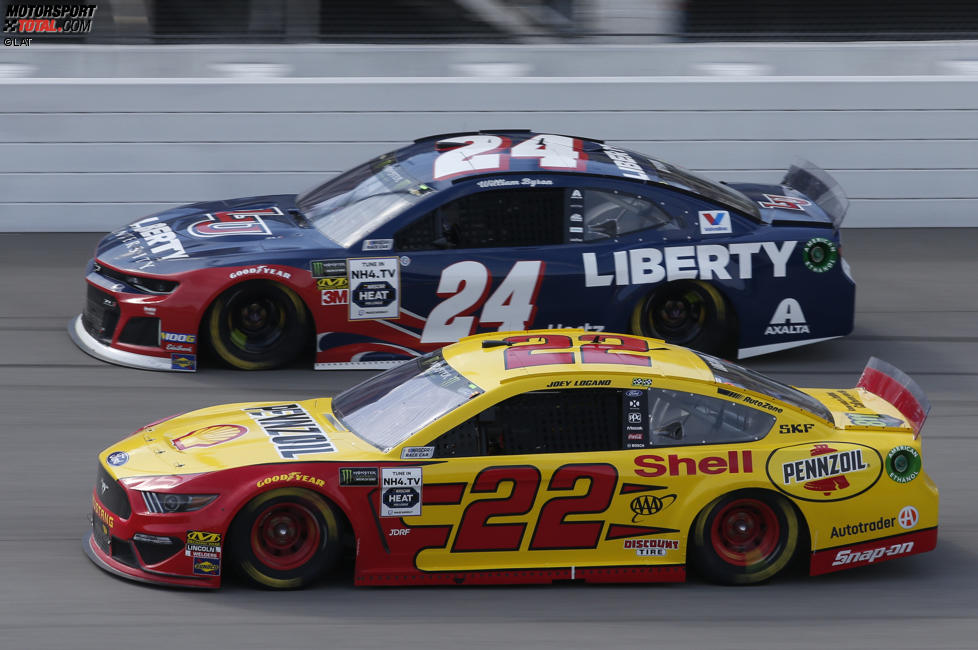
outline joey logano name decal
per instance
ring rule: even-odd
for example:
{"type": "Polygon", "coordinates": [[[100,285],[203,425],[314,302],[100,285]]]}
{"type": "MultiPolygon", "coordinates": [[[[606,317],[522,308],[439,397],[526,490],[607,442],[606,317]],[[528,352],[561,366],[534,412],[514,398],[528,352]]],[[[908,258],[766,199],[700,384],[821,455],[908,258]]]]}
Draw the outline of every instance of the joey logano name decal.
{"type": "Polygon", "coordinates": [[[787,277],[787,263],[798,242],[794,241],[780,242],[756,242],[727,244],[710,244],[691,246],[676,246],[661,248],[644,248],[613,252],[610,262],[605,255],[600,262],[596,253],[582,253],[586,287],[619,286],[652,283],[682,279],[715,279],[728,280],[734,278],[728,268],[734,259],[733,271],[737,279],[749,279],[753,278],[754,256],[762,254],[771,262],[773,277],[787,277]]]}
{"type": "Polygon", "coordinates": [[[808,501],[836,501],[851,498],[866,491],[876,483],[882,472],[882,458],[876,450],[870,447],[853,443],[835,442],[796,445],[775,450],[767,461],[767,473],[773,485],[783,492],[793,497],[808,501]]]}
{"type": "Polygon", "coordinates": [[[292,404],[266,405],[243,409],[261,428],[269,437],[281,457],[285,459],[292,459],[305,454],[331,453],[337,451],[326,434],[303,407],[294,403],[292,404]]]}

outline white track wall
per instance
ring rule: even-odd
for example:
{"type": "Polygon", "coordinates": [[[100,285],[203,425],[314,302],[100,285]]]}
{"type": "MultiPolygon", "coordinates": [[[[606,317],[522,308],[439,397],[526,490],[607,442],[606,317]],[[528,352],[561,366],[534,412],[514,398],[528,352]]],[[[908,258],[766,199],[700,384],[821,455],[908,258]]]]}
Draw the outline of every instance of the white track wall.
{"type": "Polygon", "coordinates": [[[262,194],[298,192],[357,163],[427,134],[483,129],[520,128],[598,138],[669,160],[719,180],[777,182],[796,157],[807,158],[832,172],[852,199],[846,227],[978,226],[978,78],[967,75],[930,74],[855,76],[642,76],[580,77],[562,76],[318,77],[14,77],[0,78],[0,231],[108,231],[142,215],[192,201],[262,194]]]}

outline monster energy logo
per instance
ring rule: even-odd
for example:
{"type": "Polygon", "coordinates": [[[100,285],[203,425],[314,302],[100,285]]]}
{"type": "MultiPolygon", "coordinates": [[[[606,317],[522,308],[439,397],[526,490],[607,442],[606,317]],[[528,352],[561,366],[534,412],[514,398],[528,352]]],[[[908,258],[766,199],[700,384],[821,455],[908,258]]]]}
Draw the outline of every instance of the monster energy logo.
{"type": "Polygon", "coordinates": [[[375,467],[344,467],[339,469],[340,486],[374,486],[378,485],[378,469],[375,467]]]}

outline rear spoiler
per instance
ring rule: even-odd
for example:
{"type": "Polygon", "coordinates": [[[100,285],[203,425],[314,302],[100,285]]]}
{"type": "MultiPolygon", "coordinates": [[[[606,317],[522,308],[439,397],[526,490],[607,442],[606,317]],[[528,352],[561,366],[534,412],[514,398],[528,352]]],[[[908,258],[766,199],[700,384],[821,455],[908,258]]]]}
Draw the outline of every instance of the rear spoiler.
{"type": "Polygon", "coordinates": [[[834,178],[824,170],[806,160],[801,160],[789,168],[781,182],[782,185],[787,186],[805,195],[821,208],[832,221],[833,225],[836,230],[841,226],[849,206],[849,202],[844,192],[834,178]]]}
{"type": "Polygon", "coordinates": [[[910,422],[914,429],[914,439],[918,438],[922,426],[927,417],[931,407],[930,403],[920,386],[905,373],[879,358],[871,357],[867,363],[856,387],[862,388],[882,398],[894,406],[910,422]]]}

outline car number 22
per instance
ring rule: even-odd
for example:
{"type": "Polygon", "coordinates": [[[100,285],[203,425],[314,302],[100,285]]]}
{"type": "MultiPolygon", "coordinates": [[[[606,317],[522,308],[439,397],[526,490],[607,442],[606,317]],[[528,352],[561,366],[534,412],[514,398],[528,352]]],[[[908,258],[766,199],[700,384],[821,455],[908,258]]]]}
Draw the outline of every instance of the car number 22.
{"type": "Polygon", "coordinates": [[[543,492],[543,501],[534,520],[532,515],[525,521],[513,521],[514,517],[526,516],[532,512],[540,491],[542,480],[539,468],[530,465],[492,466],[480,471],[467,491],[477,499],[470,502],[462,513],[451,549],[451,553],[474,552],[519,551],[528,538],[526,551],[592,549],[597,548],[605,522],[601,516],[610,506],[618,485],[618,471],[613,465],[604,463],[582,463],[559,466],[554,472],[543,492]],[[598,515],[592,520],[566,521],[569,515],[598,515]],[[579,494],[568,494],[577,490],[582,481],[587,483],[586,491],[579,494]],[[507,522],[492,521],[497,517],[507,517],[507,522]],[[498,495],[479,498],[483,495],[498,495]]]}

